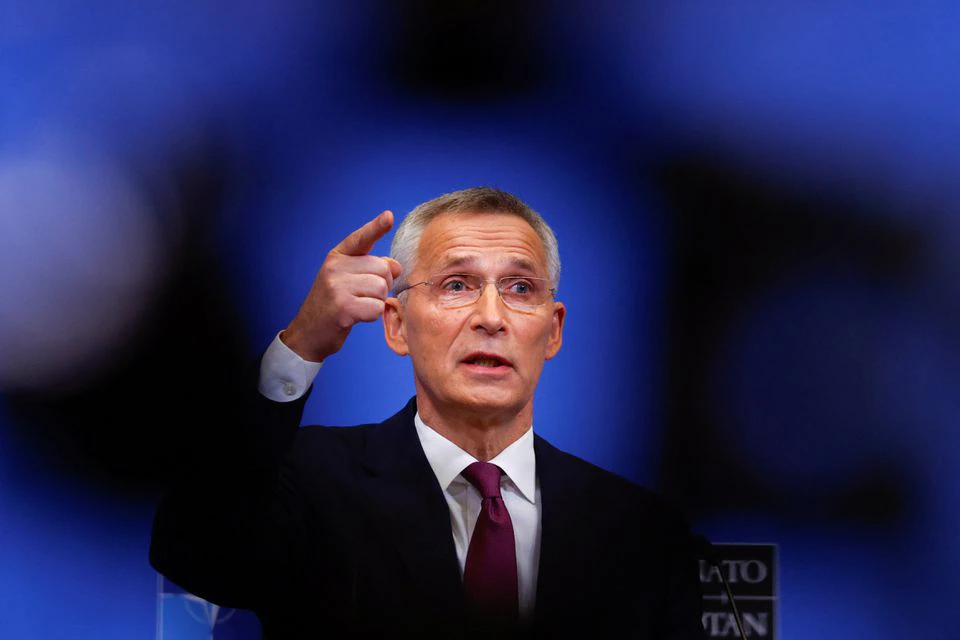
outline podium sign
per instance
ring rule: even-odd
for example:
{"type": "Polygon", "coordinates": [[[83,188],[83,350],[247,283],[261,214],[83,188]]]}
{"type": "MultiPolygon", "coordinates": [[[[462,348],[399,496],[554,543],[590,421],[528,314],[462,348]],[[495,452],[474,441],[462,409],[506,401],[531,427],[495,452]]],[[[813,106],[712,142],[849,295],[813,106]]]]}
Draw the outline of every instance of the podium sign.
{"type": "Polygon", "coordinates": [[[718,569],[703,559],[699,561],[700,579],[703,596],[703,626],[709,638],[738,638],[739,634],[732,608],[721,578],[720,571],[729,584],[742,618],[746,637],[768,640],[775,640],[777,625],[777,546],[773,544],[713,544],[717,554],[723,561],[718,569]]]}
{"type": "Polygon", "coordinates": [[[219,607],[182,589],[162,576],[158,574],[157,615],[157,640],[260,640],[261,634],[259,622],[253,612],[219,607]]]}

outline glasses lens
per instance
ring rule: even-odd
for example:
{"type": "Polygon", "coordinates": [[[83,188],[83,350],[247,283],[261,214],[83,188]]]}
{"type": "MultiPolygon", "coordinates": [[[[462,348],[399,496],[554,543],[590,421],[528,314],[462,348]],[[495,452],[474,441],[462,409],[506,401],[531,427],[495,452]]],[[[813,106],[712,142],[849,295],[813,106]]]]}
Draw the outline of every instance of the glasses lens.
{"type": "Polygon", "coordinates": [[[531,309],[539,306],[546,302],[550,294],[547,281],[539,278],[519,277],[507,277],[499,280],[499,290],[502,298],[507,305],[517,309],[531,309]]]}
{"type": "MultiPolygon", "coordinates": [[[[548,301],[552,293],[547,279],[519,276],[508,276],[497,281],[497,289],[502,300],[508,307],[520,311],[533,311],[548,301]]],[[[439,306],[449,308],[467,306],[477,301],[484,287],[484,279],[479,276],[467,274],[449,274],[435,277],[430,283],[433,294],[439,306]]]]}
{"type": "Polygon", "coordinates": [[[478,276],[462,274],[454,274],[435,278],[433,282],[433,288],[439,304],[444,307],[455,307],[468,305],[476,301],[480,294],[483,282],[478,276]]]}

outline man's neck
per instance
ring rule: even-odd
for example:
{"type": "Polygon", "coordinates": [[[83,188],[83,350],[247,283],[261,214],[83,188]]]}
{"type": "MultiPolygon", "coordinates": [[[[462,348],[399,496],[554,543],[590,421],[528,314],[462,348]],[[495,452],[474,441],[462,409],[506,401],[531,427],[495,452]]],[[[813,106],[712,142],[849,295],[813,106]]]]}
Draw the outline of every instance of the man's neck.
{"type": "Polygon", "coordinates": [[[532,406],[528,405],[518,413],[509,412],[505,415],[493,412],[454,410],[440,410],[422,394],[417,394],[418,412],[422,421],[433,430],[480,461],[487,461],[491,460],[526,433],[532,424],[532,406]]]}

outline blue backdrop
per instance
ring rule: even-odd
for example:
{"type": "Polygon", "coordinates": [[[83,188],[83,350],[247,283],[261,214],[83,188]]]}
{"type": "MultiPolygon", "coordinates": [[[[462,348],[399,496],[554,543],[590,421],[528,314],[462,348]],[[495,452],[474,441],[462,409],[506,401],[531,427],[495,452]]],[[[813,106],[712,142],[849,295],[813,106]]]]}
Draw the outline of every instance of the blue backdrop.
{"type": "MultiPolygon", "coordinates": [[[[486,3],[457,8],[438,2],[113,3],[0,2],[3,101],[0,108],[0,638],[144,638],[158,633],[158,581],[147,562],[150,519],[158,495],[204,426],[177,422],[179,402],[202,402],[216,416],[218,383],[236,356],[255,356],[295,313],[328,249],[384,208],[402,215],[423,200],[469,185],[493,185],[516,193],[546,217],[558,235],[563,263],[559,295],[568,308],[564,347],[545,369],[536,400],[535,428],[558,446],[669,495],[712,540],[779,543],[782,638],[952,638],[950,594],[958,592],[960,495],[957,425],[960,374],[958,128],[958,9],[940,2],[846,2],[832,5],[737,3],[486,3]]],[[[307,423],[346,424],[380,420],[402,406],[413,390],[409,364],[386,349],[379,324],[358,326],[339,355],[325,363],[306,413],[307,423]]]]}

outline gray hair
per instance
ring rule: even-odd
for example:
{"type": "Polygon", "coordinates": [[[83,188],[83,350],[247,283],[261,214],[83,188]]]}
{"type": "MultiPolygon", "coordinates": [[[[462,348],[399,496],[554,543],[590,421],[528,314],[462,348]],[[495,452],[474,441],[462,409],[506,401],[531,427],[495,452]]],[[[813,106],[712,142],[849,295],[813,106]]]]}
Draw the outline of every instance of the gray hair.
{"type": "Polygon", "coordinates": [[[398,227],[391,243],[390,257],[398,261],[403,267],[402,275],[394,281],[394,289],[399,290],[407,285],[407,275],[414,267],[422,234],[428,223],[439,215],[447,213],[503,213],[517,216],[528,222],[540,239],[546,252],[548,272],[554,287],[559,287],[560,263],[558,243],[553,231],[541,216],[515,195],[489,187],[473,187],[445,194],[421,204],[410,211],[398,227]]]}

